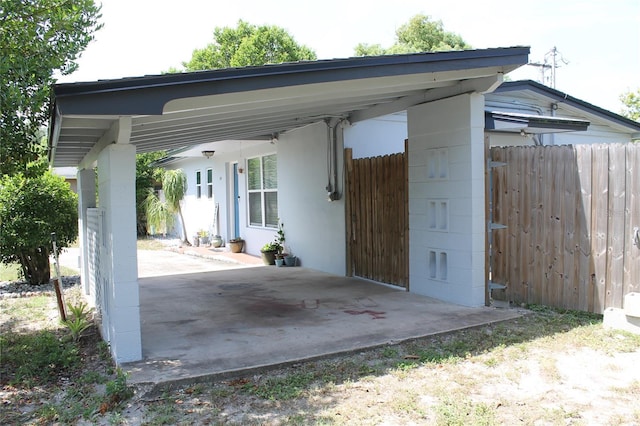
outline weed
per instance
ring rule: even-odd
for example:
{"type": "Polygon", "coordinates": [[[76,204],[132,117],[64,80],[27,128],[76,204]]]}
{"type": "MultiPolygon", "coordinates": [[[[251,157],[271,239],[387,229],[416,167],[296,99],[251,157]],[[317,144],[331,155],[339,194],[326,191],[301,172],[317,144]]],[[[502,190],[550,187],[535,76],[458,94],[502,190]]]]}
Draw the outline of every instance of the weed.
{"type": "Polygon", "coordinates": [[[180,417],[177,409],[175,405],[175,401],[171,396],[169,392],[164,392],[160,401],[154,403],[147,411],[145,421],[145,425],[172,425],[177,424],[180,417]]]}
{"type": "Polygon", "coordinates": [[[106,389],[105,400],[101,408],[101,412],[108,411],[118,406],[123,402],[132,397],[134,393],[133,388],[129,387],[126,382],[126,374],[119,367],[116,371],[116,378],[107,382],[106,385],[106,389]]]}
{"type": "Polygon", "coordinates": [[[270,400],[287,400],[296,398],[304,392],[315,379],[314,373],[297,372],[281,377],[276,377],[268,378],[262,383],[254,383],[248,382],[242,388],[245,392],[270,400]]]}
{"type": "Polygon", "coordinates": [[[78,342],[83,332],[91,327],[92,323],[88,318],[87,303],[81,302],[76,305],[68,304],[68,309],[73,316],[72,318],[67,318],[63,323],[70,331],[75,342],[78,342]]]}
{"type": "Polygon", "coordinates": [[[2,362],[0,366],[0,376],[10,378],[9,382],[15,385],[19,384],[27,387],[54,382],[60,374],[75,368],[79,365],[80,358],[77,346],[70,342],[65,342],[50,331],[41,331],[31,334],[20,334],[8,333],[0,337],[0,358],[2,362]]]}
{"type": "Polygon", "coordinates": [[[437,423],[443,425],[466,425],[470,424],[477,425],[492,425],[496,423],[494,410],[484,403],[476,404],[461,396],[456,398],[447,397],[442,400],[440,404],[435,407],[437,418],[437,423]]]}
{"type": "Polygon", "coordinates": [[[399,354],[397,348],[389,347],[385,347],[382,352],[382,356],[385,358],[397,358],[399,354]]]}

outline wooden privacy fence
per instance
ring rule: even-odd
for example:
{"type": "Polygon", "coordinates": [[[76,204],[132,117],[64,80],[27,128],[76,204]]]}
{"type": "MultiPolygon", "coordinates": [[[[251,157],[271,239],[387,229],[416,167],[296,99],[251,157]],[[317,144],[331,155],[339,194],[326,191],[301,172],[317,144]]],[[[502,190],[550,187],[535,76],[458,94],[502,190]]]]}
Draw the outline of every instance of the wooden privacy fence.
{"type": "Polygon", "coordinates": [[[635,144],[604,144],[596,145],[491,148],[492,162],[505,162],[504,166],[492,168],[493,222],[506,225],[506,229],[493,230],[493,244],[491,248],[491,281],[505,284],[508,300],[600,313],[609,307],[621,308],[624,295],[640,288],[640,146],[635,144]]]}
{"type": "Polygon", "coordinates": [[[408,288],[409,284],[408,247],[408,174],[406,158],[404,153],[369,158],[353,159],[351,149],[345,149],[346,180],[346,220],[347,242],[347,274],[408,288]]]}

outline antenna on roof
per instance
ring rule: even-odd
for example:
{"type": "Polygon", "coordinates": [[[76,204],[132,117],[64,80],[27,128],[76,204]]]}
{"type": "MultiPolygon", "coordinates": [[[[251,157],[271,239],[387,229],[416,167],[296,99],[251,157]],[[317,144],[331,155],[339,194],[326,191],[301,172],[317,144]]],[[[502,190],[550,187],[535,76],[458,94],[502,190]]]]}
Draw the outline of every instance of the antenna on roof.
{"type": "Polygon", "coordinates": [[[542,63],[538,62],[529,62],[527,65],[538,67],[541,69],[541,83],[546,84],[547,80],[546,74],[546,70],[549,69],[551,70],[551,74],[549,78],[549,84],[552,88],[556,89],[556,69],[562,66],[558,64],[558,61],[565,65],[569,64],[569,61],[565,59],[555,46],[551,50],[546,53],[544,57],[544,61],[542,63]]]}

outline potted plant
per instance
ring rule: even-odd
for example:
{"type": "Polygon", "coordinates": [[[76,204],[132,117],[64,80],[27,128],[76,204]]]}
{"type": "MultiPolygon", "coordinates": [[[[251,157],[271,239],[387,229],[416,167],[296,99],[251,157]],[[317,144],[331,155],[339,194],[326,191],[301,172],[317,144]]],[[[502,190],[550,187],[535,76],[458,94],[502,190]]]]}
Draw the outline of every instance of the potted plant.
{"type": "Polygon", "coordinates": [[[261,249],[261,255],[264,265],[274,265],[275,261],[276,255],[280,253],[282,249],[281,245],[275,241],[265,244],[261,249]]]}
{"type": "Polygon", "coordinates": [[[209,235],[208,231],[203,230],[199,230],[198,232],[199,244],[204,246],[209,244],[209,235]]]}
{"type": "Polygon", "coordinates": [[[276,256],[282,258],[282,253],[284,245],[285,237],[283,226],[285,226],[280,222],[273,242],[266,243],[261,249],[261,253],[264,265],[275,265],[276,256]]]}
{"type": "Polygon", "coordinates": [[[241,253],[243,249],[244,245],[244,241],[241,237],[236,237],[228,241],[230,249],[231,253],[241,253]]]}

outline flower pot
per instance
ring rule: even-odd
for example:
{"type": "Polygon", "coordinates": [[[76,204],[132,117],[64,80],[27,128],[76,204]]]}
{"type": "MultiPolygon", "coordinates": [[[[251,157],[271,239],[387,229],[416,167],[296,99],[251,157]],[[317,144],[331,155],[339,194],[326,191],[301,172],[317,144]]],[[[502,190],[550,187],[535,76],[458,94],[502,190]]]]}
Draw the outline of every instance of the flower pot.
{"type": "Polygon", "coordinates": [[[220,235],[216,235],[212,238],[211,243],[214,248],[220,248],[223,242],[222,238],[220,235]]]}
{"type": "Polygon", "coordinates": [[[227,244],[229,244],[230,250],[233,253],[241,253],[243,249],[244,243],[244,241],[231,241],[227,244]]]}
{"type": "Polygon", "coordinates": [[[284,257],[284,262],[286,266],[295,266],[296,262],[296,256],[290,255],[284,257]]]}
{"type": "Polygon", "coordinates": [[[261,251],[261,256],[264,264],[267,265],[274,265],[275,263],[275,259],[277,252],[276,250],[272,251],[261,251]]]}
{"type": "Polygon", "coordinates": [[[284,266],[284,259],[282,258],[279,258],[275,259],[275,264],[277,267],[281,267],[284,266]]]}

